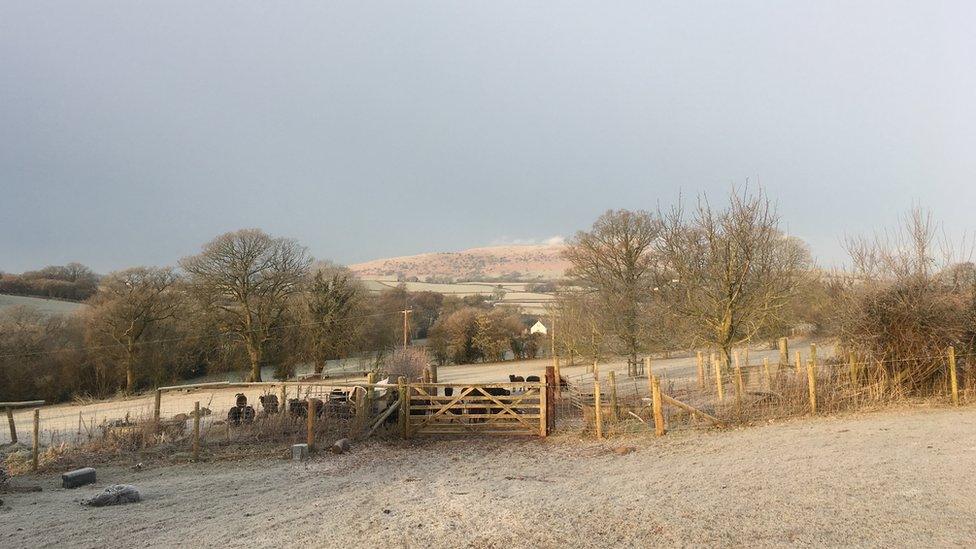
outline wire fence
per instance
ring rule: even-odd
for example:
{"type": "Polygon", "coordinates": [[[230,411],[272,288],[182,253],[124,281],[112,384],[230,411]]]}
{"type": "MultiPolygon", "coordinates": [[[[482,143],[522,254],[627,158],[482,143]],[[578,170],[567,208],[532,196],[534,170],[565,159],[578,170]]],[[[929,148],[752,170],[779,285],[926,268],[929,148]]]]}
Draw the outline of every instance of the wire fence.
{"type": "Polygon", "coordinates": [[[381,418],[396,397],[396,386],[385,383],[331,383],[317,382],[245,383],[218,383],[160,389],[143,397],[120,403],[100,403],[69,413],[70,407],[55,407],[8,412],[8,428],[4,430],[8,464],[16,471],[62,463],[64,457],[79,449],[94,458],[101,454],[139,456],[146,453],[166,454],[197,459],[224,452],[230,447],[244,448],[238,453],[249,453],[248,446],[273,451],[285,451],[290,444],[305,443],[327,446],[342,438],[358,438],[367,434],[377,436],[396,432],[395,416],[381,418]]]}
{"type": "MultiPolygon", "coordinates": [[[[520,401],[510,405],[503,401],[462,403],[457,408],[484,408],[479,413],[537,414],[533,418],[554,418],[555,432],[608,436],[653,432],[660,423],[668,432],[757,422],[801,416],[876,409],[917,399],[940,403],[967,403],[976,399],[976,355],[948,353],[911,359],[926,362],[931,381],[921,389],[907,385],[901,374],[909,360],[861,360],[856,353],[826,353],[820,359],[813,348],[807,357],[759,353],[751,360],[748,353],[735,353],[730,361],[715,353],[699,353],[693,361],[654,368],[648,360],[639,368],[629,363],[625,373],[616,365],[595,366],[581,373],[560,378],[557,386],[547,386],[554,398],[547,399],[545,417],[537,402],[533,413],[520,401]],[[655,382],[660,388],[660,397],[654,398],[655,382]]],[[[139,455],[147,450],[197,458],[230,450],[286,452],[289,445],[305,442],[330,446],[337,439],[376,436],[402,437],[408,430],[400,426],[402,394],[414,395],[388,379],[377,382],[375,372],[364,380],[245,383],[221,382],[163,388],[149,394],[121,401],[96,402],[82,407],[54,406],[33,410],[6,411],[10,429],[0,429],[0,442],[15,459],[54,463],[74,449],[83,448],[86,452],[139,455]]],[[[480,434],[469,409],[449,418],[459,434],[480,434]]],[[[436,386],[441,404],[450,407],[447,391],[436,386]]],[[[532,376],[542,391],[547,384],[532,376]]],[[[471,385],[458,381],[461,391],[471,385]]],[[[548,422],[539,434],[549,432],[548,422]]]]}
{"type": "Polygon", "coordinates": [[[663,405],[661,412],[668,431],[714,426],[708,416],[726,425],[747,424],[810,415],[870,410],[921,400],[943,404],[972,402],[976,397],[976,355],[956,355],[951,349],[946,354],[895,359],[867,360],[855,359],[856,353],[848,353],[847,360],[836,355],[818,359],[814,347],[806,358],[798,354],[776,362],[767,357],[752,361],[736,352],[731,365],[712,354],[699,353],[697,367],[691,370],[666,370],[634,375],[639,370],[600,372],[599,368],[568,378],[559,407],[559,423],[596,435],[598,420],[602,436],[651,431],[655,428],[651,376],[658,380],[663,395],[685,406],[663,405]],[[930,375],[925,385],[911,384],[904,373],[907,363],[924,363],[930,375]]]}

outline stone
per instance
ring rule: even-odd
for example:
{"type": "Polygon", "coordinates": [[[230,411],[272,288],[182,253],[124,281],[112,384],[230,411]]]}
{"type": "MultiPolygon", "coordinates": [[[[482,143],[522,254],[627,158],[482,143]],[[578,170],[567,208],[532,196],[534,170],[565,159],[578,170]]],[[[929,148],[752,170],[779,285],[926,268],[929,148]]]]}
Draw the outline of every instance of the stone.
{"type": "Polygon", "coordinates": [[[292,459],[295,461],[302,461],[308,459],[309,455],[309,449],[308,444],[304,443],[299,444],[294,444],[292,447],[292,459]]]}
{"type": "Polygon", "coordinates": [[[84,485],[93,484],[96,482],[96,472],[94,468],[88,467],[83,468],[67,472],[61,475],[63,488],[76,488],[84,485]]]}

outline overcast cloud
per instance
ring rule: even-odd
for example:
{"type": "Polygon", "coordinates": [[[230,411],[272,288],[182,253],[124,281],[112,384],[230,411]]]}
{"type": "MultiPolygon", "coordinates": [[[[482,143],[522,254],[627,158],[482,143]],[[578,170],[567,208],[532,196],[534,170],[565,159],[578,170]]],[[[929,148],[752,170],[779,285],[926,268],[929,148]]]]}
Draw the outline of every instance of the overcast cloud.
{"type": "Polygon", "coordinates": [[[825,264],[842,261],[841,236],[891,224],[915,202],[931,208],[953,234],[972,227],[976,204],[976,93],[974,3],[968,2],[450,2],[125,2],[0,0],[0,270],[16,271],[75,260],[104,271],[140,264],[172,264],[221,232],[249,226],[297,238],[319,257],[351,262],[384,256],[457,249],[506,240],[569,236],[609,208],[646,208],[705,192],[717,197],[748,178],[763,185],[777,202],[792,234],[805,238],[825,264]]]}

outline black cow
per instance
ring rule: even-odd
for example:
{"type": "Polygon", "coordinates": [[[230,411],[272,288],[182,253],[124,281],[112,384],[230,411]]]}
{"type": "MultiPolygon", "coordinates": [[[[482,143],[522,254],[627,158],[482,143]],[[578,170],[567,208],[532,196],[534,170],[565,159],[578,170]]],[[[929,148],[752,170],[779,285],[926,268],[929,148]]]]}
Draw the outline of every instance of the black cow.
{"type": "Polygon", "coordinates": [[[260,395],[259,399],[261,403],[263,409],[266,414],[277,414],[279,410],[279,401],[277,395],[271,394],[260,395]]]}
{"type": "Polygon", "coordinates": [[[242,393],[236,394],[236,401],[235,406],[229,409],[227,419],[228,423],[235,425],[249,424],[253,422],[255,415],[255,411],[253,407],[248,405],[246,396],[242,393]]]}
{"type": "MultiPolygon", "coordinates": [[[[511,390],[500,387],[482,387],[473,389],[466,396],[479,398],[479,402],[484,402],[480,399],[486,399],[486,394],[496,397],[506,397],[511,395],[511,390]]],[[[503,409],[490,400],[486,402],[486,408],[470,408],[465,411],[467,414],[476,415],[494,414],[498,413],[503,409]]],[[[485,422],[489,418],[470,418],[475,422],[485,422]]]]}
{"type": "MultiPolygon", "coordinates": [[[[307,418],[308,412],[308,400],[295,398],[293,398],[288,400],[288,411],[292,416],[302,418],[307,418]]],[[[315,410],[316,419],[322,417],[325,413],[325,407],[320,399],[311,399],[316,401],[315,410]]]]}

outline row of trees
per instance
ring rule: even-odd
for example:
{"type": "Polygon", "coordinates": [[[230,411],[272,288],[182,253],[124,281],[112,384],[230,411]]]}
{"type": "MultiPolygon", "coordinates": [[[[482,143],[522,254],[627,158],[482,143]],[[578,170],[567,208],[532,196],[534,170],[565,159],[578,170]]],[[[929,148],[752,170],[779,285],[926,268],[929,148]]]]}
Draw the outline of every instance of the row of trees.
{"type": "Polygon", "coordinates": [[[98,283],[98,276],[86,266],[76,263],[71,263],[63,266],[52,266],[36,271],[30,271],[20,274],[0,273],[0,293],[43,297],[76,301],[83,301],[95,294],[98,283]]]}
{"type": "MultiPolygon", "coordinates": [[[[733,346],[777,338],[800,325],[810,325],[880,366],[882,374],[919,391],[941,380],[941,354],[949,344],[967,353],[976,350],[976,270],[965,253],[937,253],[953,247],[937,238],[937,227],[930,217],[915,211],[892,236],[849,240],[853,268],[843,273],[823,273],[816,268],[804,243],[783,233],[771,202],[761,193],[734,193],[718,208],[701,198],[691,210],[681,204],[658,212],[611,210],[571,240],[565,254],[572,266],[568,280],[559,285],[552,311],[558,348],[564,356],[624,354],[633,360],[645,352],[711,347],[730,357],[733,346]]],[[[217,237],[175,268],[133,268],[103,276],[87,308],[75,316],[49,317],[17,307],[0,316],[0,399],[43,398],[56,401],[80,393],[102,395],[246,366],[247,380],[262,380],[262,369],[273,368],[275,377],[287,377],[302,362],[321,372],[329,360],[355,356],[376,366],[403,342],[403,310],[411,311],[410,338],[428,338],[431,359],[443,364],[535,357],[544,343],[527,332],[518,311],[493,306],[489,296],[456,297],[430,292],[408,293],[403,287],[371,292],[343,266],[315,262],[297,241],[270,236],[258,230],[242,230],[217,237]]],[[[89,270],[75,269],[73,274],[47,269],[45,276],[95,281],[89,270]]]]}
{"type": "Polygon", "coordinates": [[[368,367],[379,366],[403,340],[403,310],[411,310],[409,338],[432,338],[436,360],[464,362],[501,358],[509,348],[519,357],[532,347],[519,337],[523,329],[516,310],[492,310],[489,296],[447,296],[432,292],[407,292],[403,286],[383,291],[370,291],[349,270],[334,264],[313,261],[305,248],[292,239],[274,237],[250,228],[222,235],[205,245],[198,254],[180,260],[179,268],[137,267],[101,276],[96,293],[76,315],[50,318],[28,308],[13,308],[0,315],[0,399],[42,398],[59,401],[75,394],[106,395],[120,389],[128,391],[216,372],[245,369],[247,380],[260,381],[269,367],[279,379],[293,374],[298,364],[313,364],[315,372],[322,372],[328,361],[356,356],[368,367]],[[473,343],[461,343],[468,350],[456,352],[450,331],[463,317],[471,319],[473,343]]]}
{"type": "Polygon", "coordinates": [[[432,357],[440,364],[451,362],[458,364],[472,363],[482,361],[502,361],[511,353],[512,358],[522,359],[536,358],[543,343],[541,334],[529,334],[518,310],[480,306],[464,306],[453,311],[449,308],[445,310],[431,329],[428,345],[432,357]]]}
{"type": "Polygon", "coordinates": [[[635,359],[639,353],[706,347],[718,350],[729,360],[734,346],[772,340],[805,326],[835,341],[857,361],[869,365],[873,378],[896,384],[906,393],[923,393],[945,382],[945,349],[950,345],[966,356],[976,352],[976,268],[970,260],[972,249],[945,239],[930,214],[915,209],[897,229],[876,236],[848,238],[846,245],[852,261],[848,271],[829,273],[816,268],[804,243],[781,232],[776,211],[763,193],[732,193],[723,207],[715,208],[703,197],[690,211],[681,204],[664,211],[609,211],[570,241],[566,256],[571,262],[571,283],[560,288],[552,313],[557,320],[557,345],[564,356],[622,354],[635,359]]]}
{"type": "Polygon", "coordinates": [[[717,348],[729,358],[733,347],[776,331],[796,319],[790,317],[792,303],[812,280],[812,263],[806,245],[779,232],[777,214],[764,194],[732,194],[726,207],[717,210],[703,197],[690,213],[680,204],[664,212],[616,210],[603,214],[589,231],[581,231],[570,241],[566,256],[572,266],[569,274],[573,283],[561,291],[554,312],[558,317],[560,347],[567,353],[598,356],[602,352],[625,354],[635,361],[641,352],[686,348],[701,345],[717,348]]]}

